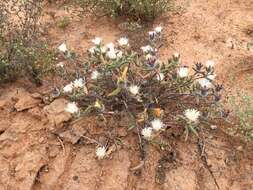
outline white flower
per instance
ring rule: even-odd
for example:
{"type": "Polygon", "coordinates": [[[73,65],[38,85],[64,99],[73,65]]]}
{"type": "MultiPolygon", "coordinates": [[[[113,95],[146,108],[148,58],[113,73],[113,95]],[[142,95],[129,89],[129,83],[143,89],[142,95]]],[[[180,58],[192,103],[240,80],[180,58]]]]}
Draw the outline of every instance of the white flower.
{"type": "Polygon", "coordinates": [[[162,129],[164,125],[162,121],[159,119],[153,119],[155,120],[151,121],[151,125],[154,130],[157,131],[161,130],[162,129]]]}
{"type": "Polygon", "coordinates": [[[154,29],[156,33],[160,34],[162,31],[163,27],[159,26],[154,29]]]}
{"type": "Polygon", "coordinates": [[[149,31],[149,33],[148,31],[149,35],[153,36],[154,35],[156,34],[155,31],[149,31]]]}
{"type": "Polygon", "coordinates": [[[113,43],[109,43],[105,46],[110,50],[112,50],[113,49],[114,51],[114,47],[115,47],[113,43]]]}
{"type": "Polygon", "coordinates": [[[156,76],[157,80],[160,81],[164,80],[165,77],[163,73],[158,73],[156,76]]]}
{"type": "Polygon", "coordinates": [[[58,50],[65,53],[67,51],[67,47],[65,43],[62,43],[58,48],[58,50]]]}
{"type": "Polygon", "coordinates": [[[176,58],[179,58],[180,56],[180,54],[176,52],[177,53],[175,53],[172,55],[176,58]]]}
{"type": "Polygon", "coordinates": [[[99,37],[95,37],[92,41],[96,46],[99,46],[101,44],[102,40],[103,39],[99,37]]]}
{"type": "Polygon", "coordinates": [[[177,72],[179,77],[182,78],[184,78],[188,76],[189,70],[187,67],[182,67],[180,68],[179,68],[177,72]]]}
{"type": "Polygon", "coordinates": [[[90,47],[89,52],[93,55],[96,53],[97,49],[95,46],[91,48],[90,47]]]}
{"type": "Polygon", "coordinates": [[[117,58],[122,58],[123,54],[123,52],[122,51],[118,51],[117,54],[117,58]]]}
{"type": "Polygon", "coordinates": [[[210,60],[206,61],[206,67],[214,67],[215,63],[213,60],[210,60]]]}
{"type": "Polygon", "coordinates": [[[71,81],[71,83],[66,85],[63,89],[64,92],[67,93],[71,93],[73,90],[73,84],[71,81]]]}
{"type": "Polygon", "coordinates": [[[156,33],[155,31],[149,31],[148,33],[150,38],[153,39],[155,37],[156,33]]]}
{"type": "Polygon", "coordinates": [[[78,78],[80,79],[76,79],[73,83],[74,87],[77,88],[82,88],[84,85],[84,79],[82,78],[78,78]]]}
{"type": "Polygon", "coordinates": [[[136,85],[131,85],[129,88],[130,93],[134,95],[137,95],[139,92],[140,87],[136,85]]]}
{"type": "Polygon", "coordinates": [[[65,109],[66,112],[73,113],[71,114],[78,113],[79,112],[79,108],[77,106],[75,102],[70,102],[72,103],[68,103],[66,108],[65,109]]]}
{"type": "Polygon", "coordinates": [[[148,53],[154,51],[154,49],[149,45],[141,47],[141,49],[144,53],[148,53]]]}
{"type": "Polygon", "coordinates": [[[59,63],[55,66],[58,67],[64,68],[62,67],[64,67],[64,63],[62,62],[59,63]]]}
{"type": "Polygon", "coordinates": [[[128,44],[128,40],[129,42],[128,38],[124,37],[123,37],[119,39],[118,42],[120,46],[127,46],[128,44]]]}
{"type": "Polygon", "coordinates": [[[212,87],[213,86],[211,82],[207,79],[205,78],[200,78],[202,79],[198,79],[198,82],[202,88],[207,88],[208,89],[212,87]]]}
{"type": "Polygon", "coordinates": [[[96,70],[94,70],[91,74],[91,79],[93,80],[97,80],[98,76],[99,78],[100,73],[96,70]]]}
{"type": "Polygon", "coordinates": [[[184,111],[184,114],[187,119],[192,122],[196,122],[198,119],[200,115],[200,112],[194,109],[188,109],[184,111]]]}
{"type": "Polygon", "coordinates": [[[209,74],[211,75],[207,75],[207,79],[211,80],[212,81],[215,79],[216,75],[217,74],[209,74]]]}
{"type": "Polygon", "coordinates": [[[150,54],[148,54],[145,56],[146,60],[148,60],[154,57],[150,54]]]}
{"type": "Polygon", "coordinates": [[[110,59],[116,59],[117,57],[117,55],[115,49],[109,49],[109,50],[106,54],[106,56],[110,59]]]}
{"type": "Polygon", "coordinates": [[[152,136],[152,128],[150,127],[145,127],[147,128],[143,128],[141,132],[141,133],[145,139],[150,139],[152,136]]]}
{"type": "Polygon", "coordinates": [[[96,155],[98,159],[103,159],[105,157],[106,153],[106,149],[103,145],[102,147],[98,147],[96,150],[96,155]]]}
{"type": "Polygon", "coordinates": [[[104,47],[101,47],[101,51],[102,53],[106,53],[108,48],[106,46],[102,46],[104,47]]]}

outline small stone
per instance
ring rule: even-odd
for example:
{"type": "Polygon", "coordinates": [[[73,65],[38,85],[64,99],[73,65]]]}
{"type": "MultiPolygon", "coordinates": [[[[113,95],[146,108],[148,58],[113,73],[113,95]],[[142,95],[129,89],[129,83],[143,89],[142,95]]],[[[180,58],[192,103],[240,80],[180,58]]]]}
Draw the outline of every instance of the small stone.
{"type": "Polygon", "coordinates": [[[45,142],[44,141],[44,138],[42,137],[40,138],[39,138],[38,142],[41,143],[45,142]]]}
{"type": "Polygon", "coordinates": [[[30,94],[32,95],[30,96],[36,99],[41,99],[42,98],[41,94],[37,93],[32,93],[34,94],[30,94]]]}
{"type": "Polygon", "coordinates": [[[243,150],[243,146],[239,146],[236,148],[238,151],[242,151],[243,150]]]}
{"type": "Polygon", "coordinates": [[[19,99],[18,97],[18,102],[16,103],[14,107],[15,107],[18,112],[29,109],[34,107],[40,103],[40,100],[32,98],[30,95],[31,94],[27,94],[23,96],[22,95],[19,99]]]}
{"type": "Polygon", "coordinates": [[[44,109],[43,109],[51,125],[50,126],[50,130],[54,131],[62,127],[64,123],[65,122],[69,121],[72,117],[72,115],[71,114],[66,112],[65,110],[66,104],[67,106],[68,101],[64,99],[57,99],[49,105],[44,107],[44,109]]]}
{"type": "Polygon", "coordinates": [[[59,134],[59,135],[63,140],[63,141],[72,143],[73,144],[74,144],[78,141],[79,137],[78,137],[73,134],[70,134],[72,133],[68,130],[66,131],[65,131],[59,134]]]}
{"type": "Polygon", "coordinates": [[[17,172],[21,170],[23,166],[22,165],[21,163],[18,163],[15,168],[15,172],[17,172]]]}
{"type": "Polygon", "coordinates": [[[18,157],[15,164],[16,164],[15,171],[15,178],[17,182],[16,184],[19,189],[21,190],[28,189],[32,189],[38,173],[40,170],[46,163],[45,155],[42,154],[44,153],[39,151],[29,152],[27,151],[22,157],[18,157]]]}
{"type": "Polygon", "coordinates": [[[37,119],[42,119],[42,118],[44,115],[39,107],[35,107],[33,108],[28,110],[28,113],[32,116],[37,119]]]}
{"type": "Polygon", "coordinates": [[[65,141],[69,142],[73,144],[76,144],[80,138],[84,135],[86,131],[85,130],[82,126],[76,124],[72,126],[71,125],[70,129],[69,129],[66,131],[59,133],[59,136],[65,141]]]}

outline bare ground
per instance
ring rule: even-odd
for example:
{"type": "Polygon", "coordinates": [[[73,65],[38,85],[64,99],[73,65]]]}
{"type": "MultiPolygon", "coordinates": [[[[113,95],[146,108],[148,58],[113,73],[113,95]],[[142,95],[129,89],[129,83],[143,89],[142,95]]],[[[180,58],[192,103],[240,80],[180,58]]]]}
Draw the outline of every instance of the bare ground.
{"type": "MultiPolygon", "coordinates": [[[[51,103],[44,97],[55,86],[54,81],[47,80],[41,88],[36,88],[25,81],[21,81],[1,87],[0,92],[0,189],[7,190],[91,190],[96,189],[121,190],[153,190],[157,189],[186,190],[253,190],[253,172],[252,145],[226,135],[222,130],[227,127],[220,124],[219,129],[206,132],[204,144],[193,137],[186,142],[178,131],[171,129],[166,132],[164,136],[167,146],[162,150],[156,145],[145,144],[144,149],[145,159],[142,163],[138,143],[138,138],[133,130],[128,136],[123,122],[106,126],[89,117],[74,124],[69,123],[71,116],[63,111],[67,100],[62,99],[56,100],[51,103]],[[111,153],[108,159],[100,161],[96,160],[94,153],[95,144],[83,137],[91,137],[103,142],[107,139],[121,138],[122,142],[110,147],[111,153]]],[[[253,1],[245,0],[238,1],[234,0],[187,0],[176,3],[181,7],[179,11],[157,20],[155,24],[162,24],[165,28],[167,44],[162,50],[162,57],[168,57],[175,52],[180,52],[185,65],[191,65],[196,61],[205,61],[213,58],[217,63],[218,80],[223,81],[229,89],[227,93],[231,95],[236,87],[252,92],[252,83],[245,84],[245,73],[252,73],[251,69],[253,62],[252,51],[247,44],[253,41],[251,33],[253,21],[253,1]],[[236,82],[232,84],[228,79],[231,74],[235,77],[236,82]]],[[[48,27],[49,37],[53,46],[57,47],[61,42],[66,41],[67,45],[74,49],[81,54],[90,46],[90,39],[97,35],[102,37],[108,42],[113,41],[125,33],[119,25],[106,18],[95,18],[88,16],[81,21],[74,20],[65,31],[58,29],[54,23],[68,12],[53,6],[47,8],[47,13],[54,12],[54,19],[49,14],[45,17],[48,27]]]]}

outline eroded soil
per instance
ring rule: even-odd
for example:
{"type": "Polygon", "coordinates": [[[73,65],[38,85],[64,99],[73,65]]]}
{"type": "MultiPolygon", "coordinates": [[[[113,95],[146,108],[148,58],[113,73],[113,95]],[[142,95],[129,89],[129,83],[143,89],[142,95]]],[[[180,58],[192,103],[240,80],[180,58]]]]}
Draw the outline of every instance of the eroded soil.
{"type": "MultiPolygon", "coordinates": [[[[140,152],[138,136],[134,130],[127,133],[125,121],[112,122],[108,125],[98,122],[93,118],[85,118],[77,122],[72,122],[69,114],[63,111],[67,101],[62,98],[51,101],[48,95],[56,84],[51,80],[47,80],[42,87],[37,88],[26,81],[19,81],[13,84],[6,85],[0,88],[0,189],[7,190],[91,190],[96,189],[121,190],[153,190],[157,189],[186,190],[253,190],[253,152],[251,143],[246,144],[223,133],[224,126],[218,126],[218,129],[205,132],[205,142],[198,142],[196,138],[192,137],[185,143],[184,138],[176,129],[169,129],[164,135],[166,146],[162,149],[157,145],[145,144],[140,152]],[[98,161],[95,157],[94,150],[96,146],[88,137],[106,144],[109,138],[110,154],[106,160],[98,161]]],[[[253,52],[248,44],[252,42],[251,27],[253,23],[253,2],[248,0],[214,0],[210,1],[200,0],[177,1],[178,12],[157,20],[155,24],[163,24],[167,41],[161,52],[163,57],[168,57],[175,52],[180,52],[185,65],[191,65],[196,61],[205,61],[213,58],[217,63],[218,80],[222,81],[233,90],[235,85],[252,93],[252,83],[243,83],[245,73],[252,74],[253,52]],[[228,78],[234,72],[237,82],[232,86],[228,78]],[[248,64],[241,64],[246,60],[248,64]]],[[[90,40],[95,36],[101,36],[108,42],[113,41],[120,36],[124,36],[124,30],[117,24],[106,17],[98,18],[88,15],[81,21],[76,19],[64,30],[59,29],[55,24],[62,16],[69,13],[55,5],[47,7],[48,14],[44,17],[50,34],[45,37],[50,39],[51,45],[56,47],[65,40],[69,47],[82,54],[91,46],[90,40]]]]}

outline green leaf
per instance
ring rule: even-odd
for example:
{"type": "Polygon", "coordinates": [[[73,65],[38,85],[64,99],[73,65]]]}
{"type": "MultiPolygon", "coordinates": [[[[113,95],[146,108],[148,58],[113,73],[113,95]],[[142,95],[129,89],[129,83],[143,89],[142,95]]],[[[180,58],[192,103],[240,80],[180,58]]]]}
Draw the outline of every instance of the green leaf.
{"type": "Polygon", "coordinates": [[[137,126],[134,124],[130,124],[128,128],[129,131],[135,128],[137,126]]]}
{"type": "Polygon", "coordinates": [[[118,88],[114,90],[114,91],[107,95],[109,97],[118,95],[121,91],[121,88],[119,86],[118,88]]]}
{"type": "Polygon", "coordinates": [[[199,136],[197,132],[193,126],[189,125],[189,129],[198,137],[199,136]]]}

